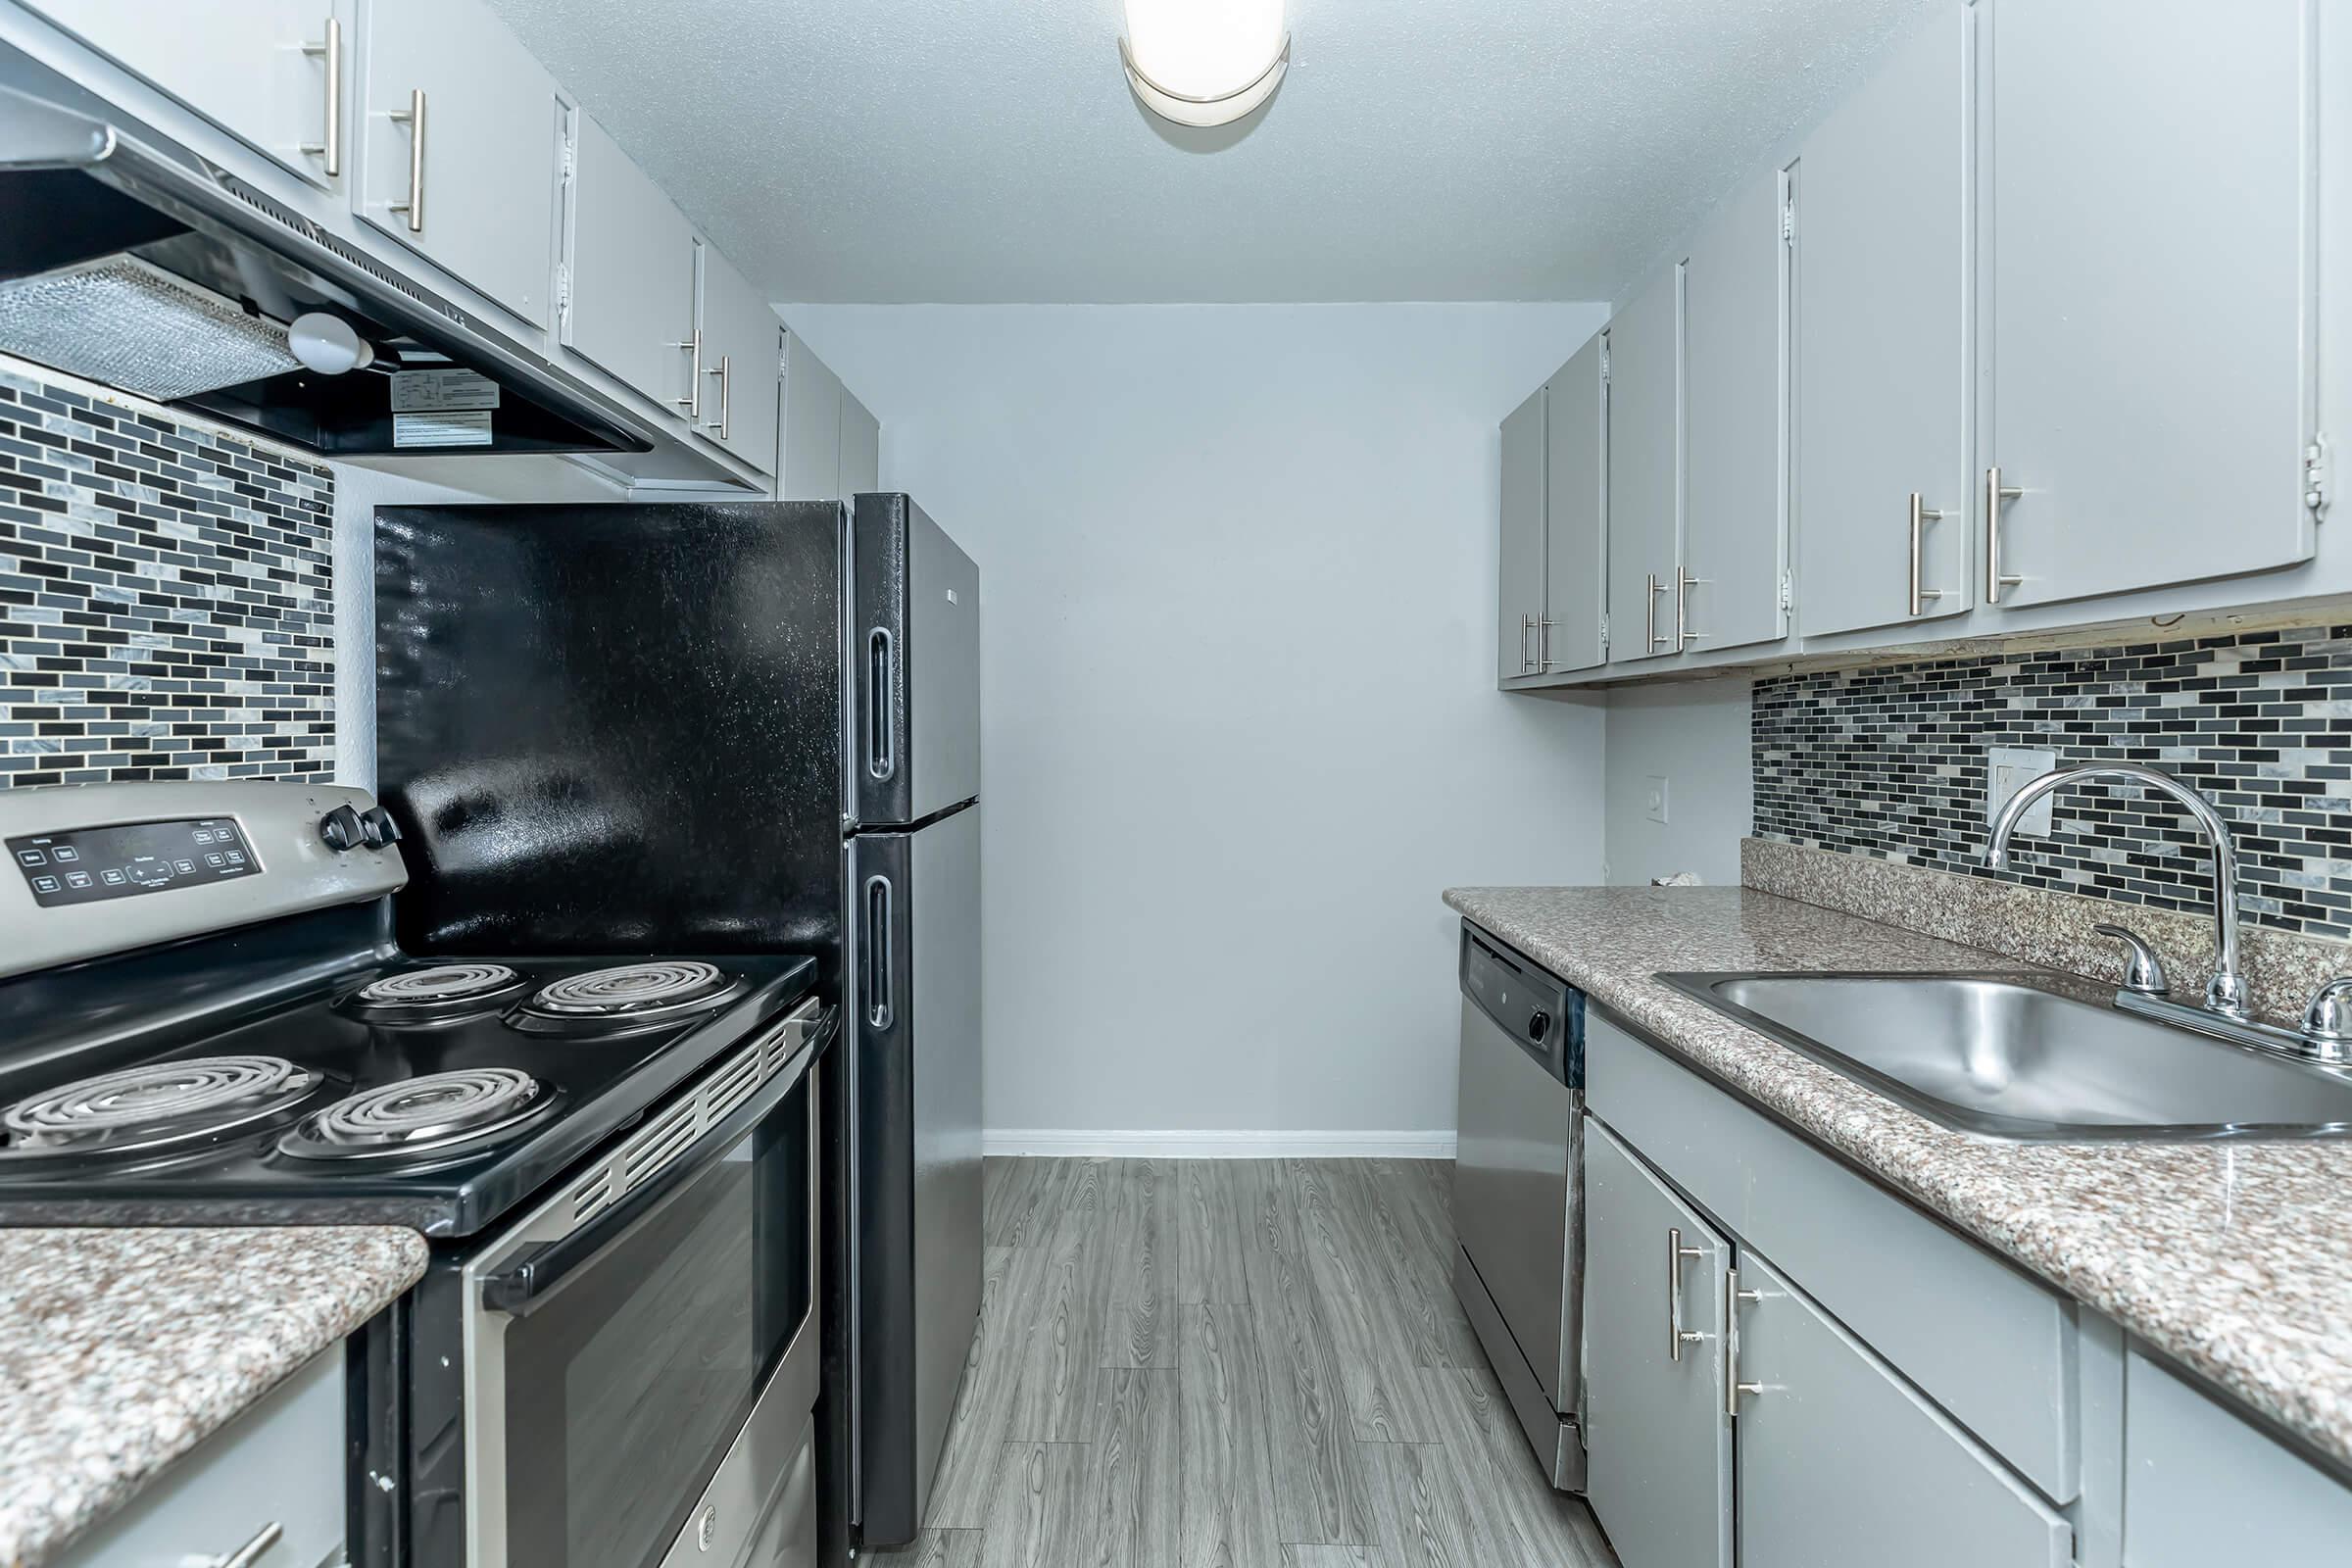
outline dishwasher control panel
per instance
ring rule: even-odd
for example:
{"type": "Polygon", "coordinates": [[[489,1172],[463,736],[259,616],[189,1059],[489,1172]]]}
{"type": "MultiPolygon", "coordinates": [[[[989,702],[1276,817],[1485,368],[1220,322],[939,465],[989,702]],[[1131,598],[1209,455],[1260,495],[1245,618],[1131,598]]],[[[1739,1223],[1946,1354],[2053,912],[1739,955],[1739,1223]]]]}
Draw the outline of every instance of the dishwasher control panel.
{"type": "Polygon", "coordinates": [[[1563,1082],[1581,1087],[1584,1026],[1584,996],[1481,930],[1464,923],[1460,979],[1464,996],[1563,1082]]]}

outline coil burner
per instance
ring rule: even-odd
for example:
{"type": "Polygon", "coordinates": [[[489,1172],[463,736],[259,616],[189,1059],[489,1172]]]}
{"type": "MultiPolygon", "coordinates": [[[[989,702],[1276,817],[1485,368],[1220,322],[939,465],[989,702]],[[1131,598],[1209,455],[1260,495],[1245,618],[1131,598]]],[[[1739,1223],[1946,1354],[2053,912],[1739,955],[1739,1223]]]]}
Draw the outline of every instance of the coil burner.
{"type": "Polygon", "coordinates": [[[696,960],[655,960],[564,977],[542,988],[518,1010],[517,1026],[547,1031],[575,1026],[635,1026],[651,1024],[716,1007],[742,991],[741,982],[709,963],[696,960]]]}
{"type": "Polygon", "coordinates": [[[71,1152],[123,1152],[223,1135],[284,1112],[313,1093],[322,1076],[276,1056],[227,1055],[158,1062],[80,1080],[11,1105],[0,1117],[10,1152],[25,1153],[71,1152]]]}
{"type": "Polygon", "coordinates": [[[373,1088],[338,1101],[307,1117],[279,1143],[282,1153],[319,1159],[408,1157],[483,1141],[514,1131],[552,1107],[557,1098],[532,1076],[512,1068],[484,1067],[426,1075],[373,1088]]]}
{"type": "Polygon", "coordinates": [[[524,982],[517,972],[506,965],[484,962],[464,962],[391,973],[368,984],[347,998],[346,1006],[355,1013],[377,1019],[424,1019],[476,1010],[503,1001],[522,989],[524,982]]]}

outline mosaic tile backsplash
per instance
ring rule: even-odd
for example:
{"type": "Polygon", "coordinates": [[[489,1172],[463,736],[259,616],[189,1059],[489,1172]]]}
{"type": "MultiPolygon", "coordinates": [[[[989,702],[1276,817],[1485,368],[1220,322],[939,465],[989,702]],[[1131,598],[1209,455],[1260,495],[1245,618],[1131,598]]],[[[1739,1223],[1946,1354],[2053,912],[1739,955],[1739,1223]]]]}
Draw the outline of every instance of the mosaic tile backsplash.
{"type": "MultiPolygon", "coordinates": [[[[2131,760],[2170,770],[2205,794],[2233,824],[2240,857],[2240,907],[2248,921],[2316,935],[2352,936],[2352,625],[2233,637],[1989,657],[1763,679],[1754,686],[1752,726],[1756,836],[1991,877],[1983,867],[1989,746],[2045,746],[2063,762],[2131,760]]],[[[2193,826],[2173,803],[2139,790],[2083,784],[2060,791],[2050,836],[2017,835],[2010,878],[2036,887],[2190,910],[2210,907],[2209,858],[2193,826]]]]}
{"type": "Polygon", "coordinates": [[[334,734],[331,473],[324,467],[0,370],[0,786],[141,779],[331,776],[334,734]]]}

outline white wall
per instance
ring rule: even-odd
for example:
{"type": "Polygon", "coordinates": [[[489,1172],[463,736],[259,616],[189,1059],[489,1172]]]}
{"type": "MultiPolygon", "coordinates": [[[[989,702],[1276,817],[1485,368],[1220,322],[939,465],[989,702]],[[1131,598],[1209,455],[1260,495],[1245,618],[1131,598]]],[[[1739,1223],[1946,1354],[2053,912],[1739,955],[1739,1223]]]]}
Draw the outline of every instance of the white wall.
{"type": "Polygon", "coordinates": [[[1299,307],[784,307],[787,318],[885,423],[884,482],[909,491],[979,561],[983,586],[986,1112],[995,1147],[1069,1148],[1102,1131],[1410,1133],[1395,1147],[1449,1147],[1458,1019],[1453,918],[1438,900],[1448,883],[1594,881],[1600,873],[1600,710],[1502,697],[1494,688],[1497,422],[1601,323],[1596,305],[1299,307]]]}
{"type": "Polygon", "coordinates": [[[378,505],[425,505],[473,502],[612,501],[623,498],[617,488],[575,464],[547,456],[482,456],[394,459],[336,464],[333,521],[336,614],[336,779],[372,789],[375,775],[373,511],[378,505]]]}
{"type": "Polygon", "coordinates": [[[1606,858],[1609,883],[1638,885],[1673,872],[1693,871],[1708,885],[1739,885],[1739,841],[1750,831],[1753,818],[1753,778],[1750,728],[1751,682],[1737,675],[1694,683],[1629,688],[1610,693],[1606,720],[1606,858]],[[1647,818],[1645,781],[1653,776],[1666,778],[1666,825],[1647,818]]]}

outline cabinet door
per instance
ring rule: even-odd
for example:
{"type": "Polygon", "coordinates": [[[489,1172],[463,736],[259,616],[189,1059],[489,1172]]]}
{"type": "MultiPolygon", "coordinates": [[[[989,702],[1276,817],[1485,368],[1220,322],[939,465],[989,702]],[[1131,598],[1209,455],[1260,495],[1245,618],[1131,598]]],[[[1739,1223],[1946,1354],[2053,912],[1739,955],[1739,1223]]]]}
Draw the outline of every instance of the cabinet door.
{"type": "Polygon", "coordinates": [[[1605,661],[1608,384],[1606,332],[1592,339],[1549,383],[1546,412],[1544,617],[1540,649],[1546,673],[1590,669],[1605,661]]]}
{"type": "Polygon", "coordinates": [[[1740,1258],[1738,1287],[1756,1296],[1739,1302],[1735,1350],[1739,1380],[1757,1389],[1740,1394],[1736,1427],[1740,1487],[1740,1568],[1815,1568],[1828,1563],[1902,1563],[1907,1568],[2064,1568],[2073,1556],[2072,1529],[2061,1515],[1751,1251],[1740,1258]]]}
{"type": "Polygon", "coordinates": [[[1787,557],[1784,465],[1784,276],[1783,175],[1770,170],[1743,182],[1724,203],[1689,254],[1684,282],[1684,551],[1677,622],[1686,647],[1708,651],[1775,641],[1787,634],[1780,583],[1787,557]]]}
{"type": "Polygon", "coordinates": [[[1733,1509],[1731,1425],[1724,1413],[1722,1284],[1731,1261],[1730,1246],[1596,1122],[1588,1120],[1584,1148],[1587,1216],[1585,1294],[1586,1438],[1589,1502],[1628,1568],[1730,1568],[1733,1509]]]}
{"type": "Polygon", "coordinates": [[[1541,668],[1537,647],[1544,596],[1544,568],[1546,443],[1545,389],[1540,387],[1505,419],[1501,428],[1500,533],[1498,556],[1497,671],[1500,679],[1508,681],[1536,674],[1541,668]]]}
{"type": "Polygon", "coordinates": [[[566,252],[569,295],[562,316],[561,338],[566,346],[669,411],[683,415],[691,405],[696,355],[694,340],[702,243],[687,220],[600,125],[582,115],[576,130],[570,228],[566,252]]]}
{"type": "Polygon", "coordinates": [[[358,216],[416,250],[528,323],[548,324],[562,114],[554,81],[509,30],[475,0],[366,0],[363,14],[361,168],[353,198],[358,216]]]}
{"type": "Polygon", "coordinates": [[[2312,265],[2315,70],[2313,0],[2222,5],[2186,0],[2002,0],[1989,14],[1982,311],[1988,324],[1990,406],[1986,462],[2021,495],[1999,507],[1994,531],[2005,584],[1986,583],[2001,604],[2033,604],[2271,568],[2311,557],[2314,520],[2302,503],[2301,454],[2311,435],[2316,272],[2312,265]]]}
{"type": "Polygon", "coordinates": [[[795,332],[785,332],[781,468],[777,477],[777,500],[842,500],[840,441],[844,386],[795,332]]]}
{"type": "Polygon", "coordinates": [[[332,185],[341,169],[346,124],[329,129],[330,116],[338,116],[350,87],[348,0],[174,0],[169,5],[136,5],[123,0],[27,0],[30,8],[314,184],[332,185]],[[342,66],[343,79],[329,82],[329,62],[342,66]],[[330,47],[330,25],[343,35],[330,47]]]}
{"type": "Polygon", "coordinates": [[[843,391],[839,447],[840,487],[845,497],[880,490],[878,469],[880,429],[878,420],[846,386],[843,391]]]}
{"type": "Polygon", "coordinates": [[[712,248],[705,256],[703,398],[698,433],[764,472],[772,472],[776,464],[778,379],[776,373],[779,319],[759,289],[712,248]]]}
{"type": "Polygon", "coordinates": [[[1610,413],[1607,448],[1610,485],[1607,539],[1611,664],[1675,653],[1673,594],[1681,558],[1681,267],[1656,276],[1610,323],[1610,413]]]}
{"type": "Polygon", "coordinates": [[[1800,556],[1798,619],[1807,636],[1966,612],[1971,607],[1970,405],[1967,206],[1971,193],[1974,7],[1948,2],[1929,26],[1899,48],[1805,143],[1795,173],[1796,528],[1800,556]],[[1916,557],[1911,541],[1913,493],[1921,514],[1916,557]]]}

